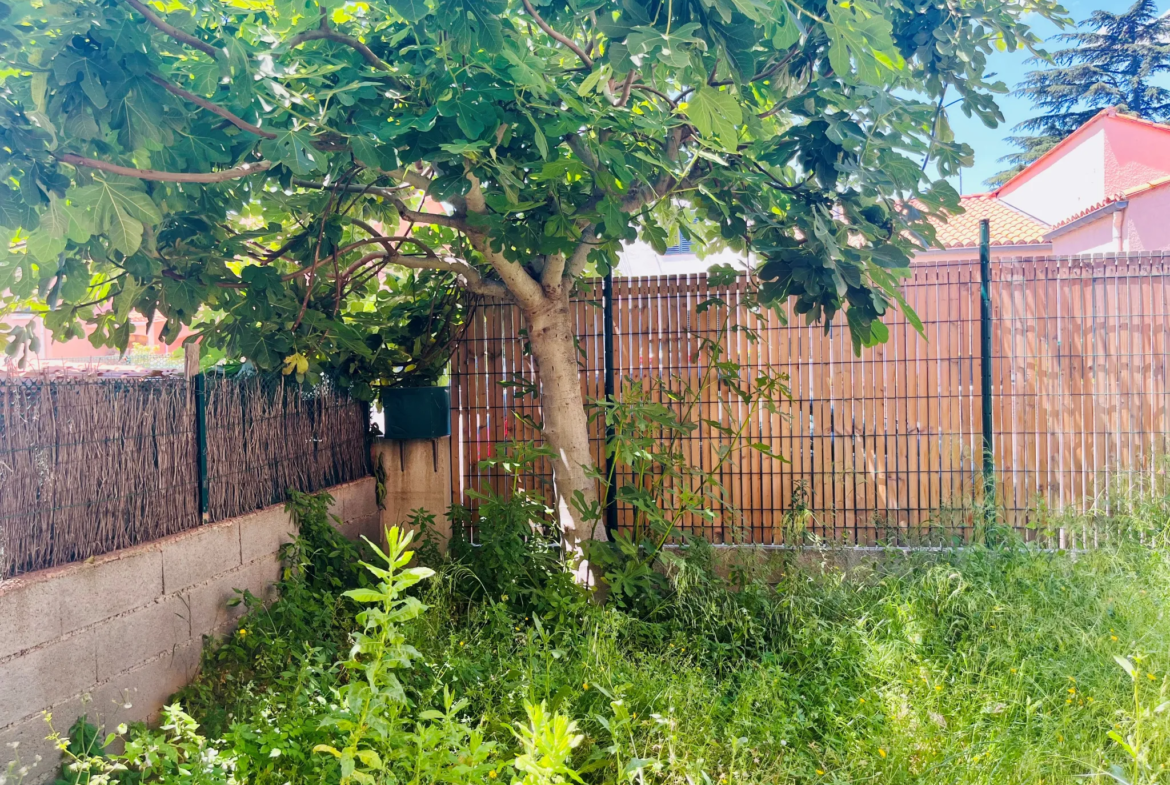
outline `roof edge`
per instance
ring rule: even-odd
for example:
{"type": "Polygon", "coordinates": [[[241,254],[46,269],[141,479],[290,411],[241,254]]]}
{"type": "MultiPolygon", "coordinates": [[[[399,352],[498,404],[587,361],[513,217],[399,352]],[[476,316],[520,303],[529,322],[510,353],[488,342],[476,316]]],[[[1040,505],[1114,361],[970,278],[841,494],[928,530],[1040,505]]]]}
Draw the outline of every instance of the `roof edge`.
{"type": "Polygon", "coordinates": [[[998,198],[1002,192],[1018,180],[1028,175],[1030,171],[1072,143],[1076,139],[1084,135],[1090,127],[1097,125],[1106,118],[1112,118],[1170,133],[1170,125],[1167,125],[1120,113],[1115,105],[1103,109],[1015,175],[992,192],[990,193],[998,198]]]}

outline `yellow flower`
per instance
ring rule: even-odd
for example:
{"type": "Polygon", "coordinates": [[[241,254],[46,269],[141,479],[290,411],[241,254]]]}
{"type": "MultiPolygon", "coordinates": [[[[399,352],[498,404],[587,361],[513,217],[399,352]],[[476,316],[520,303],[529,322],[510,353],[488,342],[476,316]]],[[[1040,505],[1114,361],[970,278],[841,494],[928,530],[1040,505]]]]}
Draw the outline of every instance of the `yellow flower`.
{"type": "Polygon", "coordinates": [[[1071,704],[1072,702],[1072,700],[1070,699],[1066,699],[1066,704],[1071,704]]]}
{"type": "Polygon", "coordinates": [[[242,628],[238,630],[238,635],[241,637],[245,637],[248,633],[247,629],[246,628],[242,628]]]}
{"type": "Polygon", "coordinates": [[[887,754],[885,750],[879,747],[878,752],[881,758],[886,758],[887,754]]]}
{"type": "Polygon", "coordinates": [[[866,702],[864,698],[859,698],[859,702],[862,704],[864,704],[866,702]]]}
{"type": "Polygon", "coordinates": [[[1068,693],[1071,695],[1075,695],[1076,691],[1075,687],[1068,689],[1068,693]]]}
{"type": "Polygon", "coordinates": [[[1118,642],[1118,637],[1115,635],[1111,635],[1111,640],[1116,642],[1117,640],[1118,642]]]}
{"type": "Polygon", "coordinates": [[[822,776],[826,773],[821,769],[816,769],[816,774],[822,776]]]}
{"type": "Polygon", "coordinates": [[[1152,681],[1156,679],[1153,673],[1147,673],[1147,675],[1148,679],[1152,681]]]}
{"type": "Polygon", "coordinates": [[[935,685],[935,689],[936,691],[940,691],[943,689],[942,685],[935,685]]]}
{"type": "Polygon", "coordinates": [[[589,686],[587,682],[585,683],[583,683],[583,690],[587,691],[589,688],[589,686]]]}
{"type": "Polygon", "coordinates": [[[1016,674],[1017,673],[1017,669],[1015,668],[1011,668],[1010,670],[1012,674],[1016,674]]]}
{"type": "Polygon", "coordinates": [[[494,769],[490,771],[488,775],[490,779],[496,779],[497,777],[497,773],[494,769]]]}

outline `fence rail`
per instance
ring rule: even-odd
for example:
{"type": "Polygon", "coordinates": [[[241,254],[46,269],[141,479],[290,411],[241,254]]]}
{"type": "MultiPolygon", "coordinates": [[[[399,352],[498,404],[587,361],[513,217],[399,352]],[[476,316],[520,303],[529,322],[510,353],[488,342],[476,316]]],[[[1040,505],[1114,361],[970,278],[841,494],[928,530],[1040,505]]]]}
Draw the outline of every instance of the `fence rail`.
{"type": "Polygon", "coordinates": [[[282,500],[289,488],[310,491],[369,475],[365,407],[324,386],[308,392],[281,379],[208,377],[206,387],[206,459],[202,478],[198,442],[198,415],[194,382],[178,378],[50,379],[26,377],[0,381],[0,578],[80,560],[189,529],[202,523],[200,482],[205,480],[211,521],[236,516],[282,500]]]}
{"type": "MultiPolygon", "coordinates": [[[[924,324],[921,338],[900,312],[889,319],[890,341],[855,357],[844,325],[808,326],[798,317],[760,319],[742,306],[743,284],[716,291],[700,276],[619,279],[614,282],[615,368],[619,379],[698,378],[697,341],[717,335],[719,317],[694,307],[714,294],[728,300],[731,322],[758,332],[759,342],[733,331],[724,341],[727,359],[751,369],[767,366],[787,373],[793,396],[780,415],[754,418],[746,436],[790,460],[785,464],[750,450],[720,477],[731,496],[720,522],[702,532],[716,542],[783,543],[786,513],[807,508],[815,532],[849,544],[950,542],[971,536],[982,491],[981,363],[978,259],[917,264],[903,289],[924,324]]],[[[997,500],[1008,523],[1025,531],[1051,511],[1093,509],[1112,488],[1143,486],[1159,476],[1170,433],[1167,330],[1170,325],[1170,260],[1157,255],[997,260],[991,264],[991,376],[997,500]]],[[[454,498],[471,503],[468,490],[505,490],[508,478],[478,464],[503,440],[536,436],[515,413],[539,419],[539,404],[500,382],[536,379],[533,363],[523,350],[522,317],[512,305],[482,306],[453,361],[452,457],[454,498]]],[[[574,317],[582,355],[582,392],[587,400],[603,396],[602,318],[599,283],[576,300],[574,317]]],[[[684,448],[702,466],[722,439],[718,431],[700,424],[684,448]]],[[[594,456],[600,460],[604,436],[595,425],[594,456]]],[[[631,510],[619,510],[619,522],[629,522],[631,510]]]]}

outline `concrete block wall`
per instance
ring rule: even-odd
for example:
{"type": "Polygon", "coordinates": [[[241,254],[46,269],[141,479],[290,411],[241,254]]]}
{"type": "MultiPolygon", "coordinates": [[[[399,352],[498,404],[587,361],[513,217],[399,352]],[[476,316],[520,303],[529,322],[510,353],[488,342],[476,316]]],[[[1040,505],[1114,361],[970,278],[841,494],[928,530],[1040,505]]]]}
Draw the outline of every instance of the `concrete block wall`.
{"type": "MultiPolygon", "coordinates": [[[[38,753],[43,759],[27,780],[30,784],[54,778],[60,756],[44,738],[49,730],[43,712],[52,712],[54,728],[63,734],[82,712],[109,730],[123,722],[152,721],[168,697],[194,678],[206,636],[221,636],[232,631],[243,607],[228,608],[237,588],[270,600],[273,584],[280,576],[279,547],[293,536],[295,528],[280,504],[93,559],[0,582],[0,773],[13,756],[9,743],[17,741],[20,761],[28,765],[38,753]]],[[[379,539],[383,519],[376,503],[373,477],[328,489],[335,499],[332,512],[342,518],[341,530],[349,537],[379,539]]]]}
{"type": "Polygon", "coordinates": [[[385,476],[385,490],[381,522],[384,527],[404,524],[413,510],[421,508],[435,515],[437,531],[445,541],[450,538],[450,525],[447,514],[452,501],[450,437],[437,439],[407,440],[376,439],[373,446],[373,457],[376,467],[380,465],[385,476]]]}

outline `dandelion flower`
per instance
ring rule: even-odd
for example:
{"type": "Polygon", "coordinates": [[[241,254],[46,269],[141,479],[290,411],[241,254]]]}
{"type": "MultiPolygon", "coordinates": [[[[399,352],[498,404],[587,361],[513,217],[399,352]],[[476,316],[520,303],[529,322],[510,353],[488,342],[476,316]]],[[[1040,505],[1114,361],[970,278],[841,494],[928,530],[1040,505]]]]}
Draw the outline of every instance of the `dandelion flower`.
{"type": "Polygon", "coordinates": [[[817,770],[816,768],[816,774],[820,776],[822,776],[825,774],[824,770],[818,768],[817,770]]]}
{"type": "Polygon", "coordinates": [[[886,751],[882,748],[879,748],[878,751],[880,757],[884,759],[887,755],[886,751]]]}
{"type": "Polygon", "coordinates": [[[492,769],[489,773],[488,775],[490,779],[495,779],[497,778],[497,774],[496,770],[492,769]]]}

